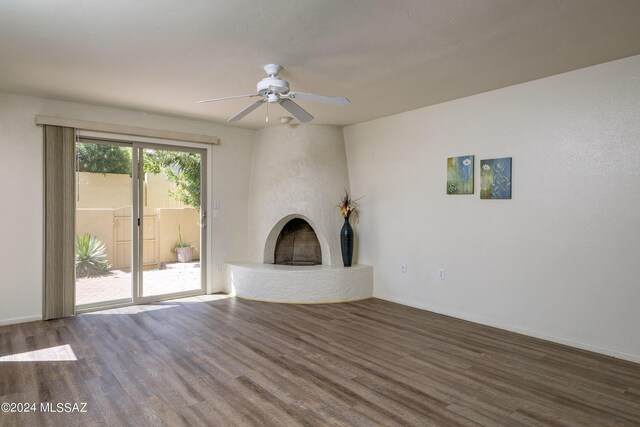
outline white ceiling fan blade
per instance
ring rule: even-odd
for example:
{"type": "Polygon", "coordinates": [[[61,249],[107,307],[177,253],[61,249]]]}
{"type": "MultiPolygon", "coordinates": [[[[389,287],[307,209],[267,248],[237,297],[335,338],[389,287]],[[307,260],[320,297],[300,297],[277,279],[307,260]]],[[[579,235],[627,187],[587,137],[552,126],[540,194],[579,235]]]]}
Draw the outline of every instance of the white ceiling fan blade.
{"type": "Polygon", "coordinates": [[[301,122],[308,122],[313,120],[313,116],[310,114],[297,104],[289,99],[283,99],[279,102],[283,107],[297,119],[301,122]]]}
{"type": "Polygon", "coordinates": [[[309,93],[293,92],[289,92],[288,97],[295,99],[306,100],[323,103],[335,105],[339,105],[344,106],[350,104],[350,101],[346,98],[342,97],[326,96],[313,94],[309,93]]]}
{"type": "Polygon", "coordinates": [[[228,122],[235,122],[243,118],[253,111],[265,102],[267,101],[263,99],[261,99],[251,104],[247,107],[229,119],[228,122]]]}
{"type": "Polygon", "coordinates": [[[247,95],[243,95],[227,97],[212,99],[202,100],[195,102],[198,104],[212,102],[225,100],[243,98],[248,97],[252,97],[261,96],[258,94],[251,94],[247,95]]]}

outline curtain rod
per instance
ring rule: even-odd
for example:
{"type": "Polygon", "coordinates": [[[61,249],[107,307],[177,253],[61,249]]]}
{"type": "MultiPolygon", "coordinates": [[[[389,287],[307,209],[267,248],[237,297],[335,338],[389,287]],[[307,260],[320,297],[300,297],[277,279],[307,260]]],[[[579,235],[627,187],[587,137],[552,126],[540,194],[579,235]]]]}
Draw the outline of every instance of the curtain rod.
{"type": "Polygon", "coordinates": [[[220,141],[217,137],[213,136],[183,132],[154,129],[125,125],[114,124],[83,120],[41,115],[36,115],[35,121],[37,125],[48,125],[68,127],[78,129],[122,134],[174,140],[188,142],[203,143],[213,145],[219,145],[220,141]]]}

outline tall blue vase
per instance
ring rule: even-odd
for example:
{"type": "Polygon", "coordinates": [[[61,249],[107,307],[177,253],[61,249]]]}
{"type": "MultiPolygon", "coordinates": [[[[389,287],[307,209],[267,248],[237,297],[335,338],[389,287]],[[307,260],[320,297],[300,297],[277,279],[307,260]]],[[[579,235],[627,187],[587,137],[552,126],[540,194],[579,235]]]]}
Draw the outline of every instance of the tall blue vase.
{"type": "Polygon", "coordinates": [[[349,222],[349,218],[345,216],[345,221],[340,233],[342,255],[344,267],[349,267],[352,265],[354,242],[354,233],[352,228],[349,222]]]}

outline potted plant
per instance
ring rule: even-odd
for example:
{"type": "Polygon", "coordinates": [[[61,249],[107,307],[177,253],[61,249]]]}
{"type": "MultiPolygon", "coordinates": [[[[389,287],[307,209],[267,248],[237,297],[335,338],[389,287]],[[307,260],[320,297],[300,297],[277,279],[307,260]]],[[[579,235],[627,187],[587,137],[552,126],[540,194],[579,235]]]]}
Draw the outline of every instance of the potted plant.
{"type": "Polygon", "coordinates": [[[178,232],[179,237],[178,241],[173,245],[172,249],[172,253],[177,254],[178,262],[184,263],[191,262],[193,259],[194,244],[190,243],[184,242],[182,238],[180,224],[178,227],[179,234],[178,232]]]}

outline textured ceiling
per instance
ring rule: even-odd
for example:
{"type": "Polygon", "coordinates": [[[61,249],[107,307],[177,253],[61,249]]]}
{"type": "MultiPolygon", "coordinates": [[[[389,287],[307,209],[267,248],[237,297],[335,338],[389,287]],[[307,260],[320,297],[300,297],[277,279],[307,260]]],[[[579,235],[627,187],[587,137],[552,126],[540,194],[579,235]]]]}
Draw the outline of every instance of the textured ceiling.
{"type": "MultiPolygon", "coordinates": [[[[353,103],[346,108],[299,101],[315,118],[314,123],[347,125],[637,54],[640,54],[640,0],[269,0],[168,1],[164,0],[74,0],[48,1],[0,0],[0,91],[19,93],[191,117],[223,122],[253,101],[249,99],[197,105],[196,100],[255,92],[255,83],[264,76],[262,65],[275,62],[286,67],[280,76],[290,82],[292,90],[348,97],[353,103]]],[[[264,126],[266,110],[263,106],[235,125],[256,128],[264,126]]],[[[277,105],[268,109],[272,119],[288,114],[277,105]]]]}

